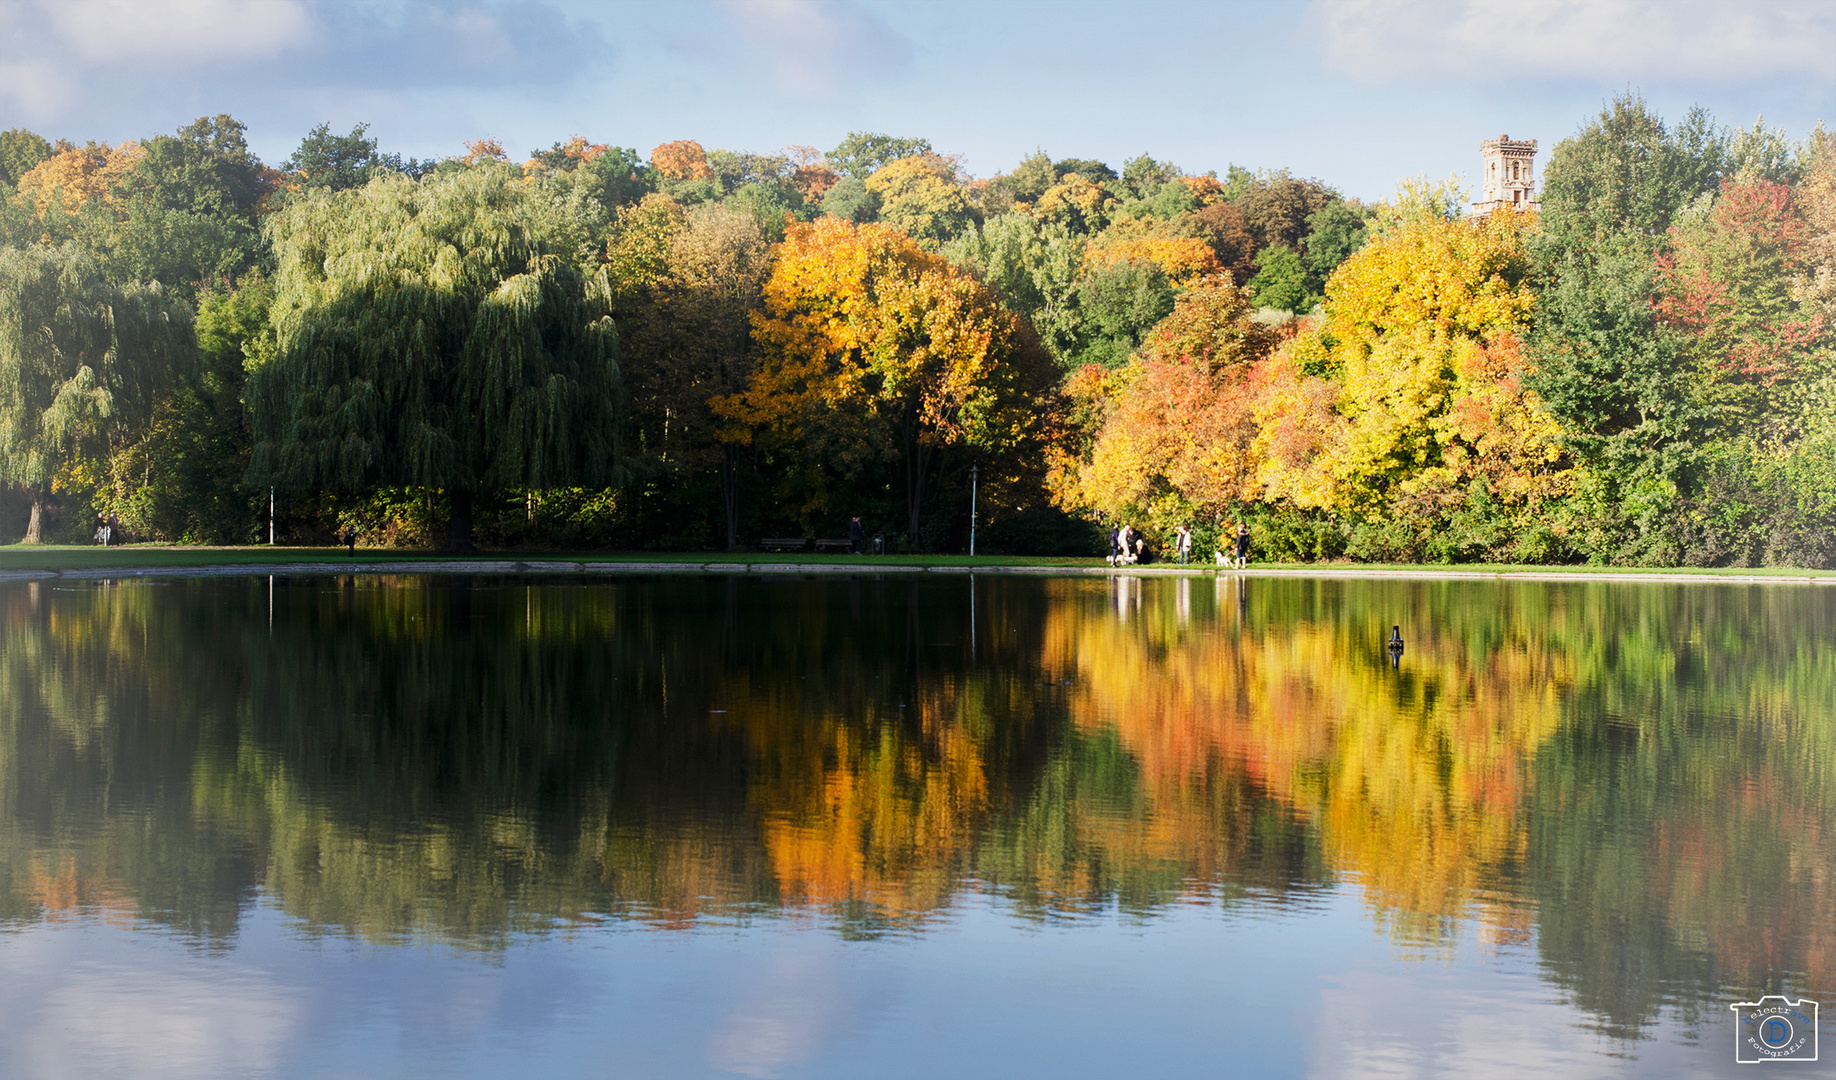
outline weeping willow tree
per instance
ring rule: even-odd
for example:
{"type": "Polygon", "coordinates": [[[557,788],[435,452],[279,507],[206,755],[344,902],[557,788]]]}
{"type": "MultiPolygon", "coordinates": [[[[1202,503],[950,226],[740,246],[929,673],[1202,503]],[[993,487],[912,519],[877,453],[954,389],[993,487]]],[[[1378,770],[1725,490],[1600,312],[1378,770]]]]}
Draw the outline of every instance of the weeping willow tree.
{"type": "Polygon", "coordinates": [[[155,403],[195,366],[195,343],[189,308],[166,294],[159,284],[118,286],[109,282],[96,260],[73,249],[0,249],[0,482],[24,486],[31,494],[31,513],[24,539],[29,544],[43,542],[46,506],[55,481],[66,478],[142,434],[151,421],[155,403]]]}
{"type": "Polygon", "coordinates": [[[250,372],[249,399],[255,442],[249,480],[257,485],[358,492],[380,484],[444,489],[450,501],[449,547],[470,547],[472,505],[477,493],[509,489],[621,483],[626,473],[618,430],[622,405],[617,336],[609,313],[610,292],[595,256],[604,214],[574,188],[523,182],[516,170],[487,166],[415,180],[391,175],[342,192],[323,192],[292,202],[268,224],[276,259],[275,354],[250,372]]]}

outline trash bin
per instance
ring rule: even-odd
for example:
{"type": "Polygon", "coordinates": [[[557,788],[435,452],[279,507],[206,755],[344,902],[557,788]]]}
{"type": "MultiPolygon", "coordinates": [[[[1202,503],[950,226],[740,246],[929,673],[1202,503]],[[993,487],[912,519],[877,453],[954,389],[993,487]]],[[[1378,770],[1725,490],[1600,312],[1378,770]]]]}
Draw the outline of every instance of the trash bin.
{"type": "Polygon", "coordinates": [[[885,539],[883,534],[875,533],[872,538],[872,546],[873,554],[878,555],[885,555],[885,539]]]}

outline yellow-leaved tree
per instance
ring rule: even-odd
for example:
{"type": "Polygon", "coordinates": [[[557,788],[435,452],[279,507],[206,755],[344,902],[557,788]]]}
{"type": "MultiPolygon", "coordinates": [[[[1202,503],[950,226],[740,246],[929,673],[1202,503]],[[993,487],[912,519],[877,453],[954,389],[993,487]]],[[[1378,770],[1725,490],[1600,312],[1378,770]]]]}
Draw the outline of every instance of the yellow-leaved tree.
{"type": "Polygon", "coordinates": [[[1037,490],[1047,445],[1059,412],[1055,367],[1023,319],[1001,308],[990,289],[894,229],[826,218],[789,226],[764,291],[764,309],[752,318],[758,365],[745,391],[713,399],[714,410],[764,438],[776,453],[800,462],[781,497],[809,523],[826,508],[830,484],[837,473],[864,474],[896,463],[901,472],[912,546],[923,548],[925,495],[952,465],[980,464],[984,507],[1018,509],[1028,490],[1037,490]]]}
{"type": "Polygon", "coordinates": [[[1507,209],[1474,220],[1454,216],[1458,194],[1448,185],[1406,184],[1395,203],[1380,212],[1371,241],[1339,267],[1327,283],[1324,310],[1277,358],[1289,370],[1269,373],[1270,392],[1258,409],[1261,433],[1254,451],[1262,499],[1388,522],[1418,539],[1441,529],[1450,516],[1479,503],[1492,505],[1490,536],[1473,538],[1482,548],[1508,547],[1512,523],[1569,484],[1556,421],[1522,381],[1528,369],[1519,344],[1533,307],[1523,240],[1534,219],[1507,209]],[[1316,413],[1303,433],[1292,425],[1311,380],[1324,379],[1334,390],[1330,417],[1316,413]]]}

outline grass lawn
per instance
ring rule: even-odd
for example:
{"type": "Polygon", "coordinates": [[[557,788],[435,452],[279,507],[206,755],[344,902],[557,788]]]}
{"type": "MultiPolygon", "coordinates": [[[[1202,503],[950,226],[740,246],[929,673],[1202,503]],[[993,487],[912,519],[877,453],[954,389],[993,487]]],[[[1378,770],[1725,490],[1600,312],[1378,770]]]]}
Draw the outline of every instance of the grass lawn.
{"type": "MultiPolygon", "coordinates": [[[[463,556],[428,550],[359,548],[354,554],[341,547],[130,545],[118,547],[0,545],[0,572],[172,568],[334,563],[343,565],[462,562],[563,562],[677,564],[687,567],[714,564],[799,564],[922,567],[1042,567],[1090,568],[1103,566],[1101,557],[914,555],[867,556],[799,554],[506,551],[481,551],[463,556]]],[[[1451,565],[1323,563],[1251,563],[1252,570],[1289,572],[1431,574],[1596,574],[1622,576],[1665,575],[1802,578],[1836,577],[1836,571],[1781,568],[1632,568],[1628,567],[1467,564],[1451,565]]],[[[1150,563],[1144,569],[1171,569],[1174,563],[1150,563]]],[[[1195,561],[1193,570],[1211,570],[1212,565],[1195,561]]]]}

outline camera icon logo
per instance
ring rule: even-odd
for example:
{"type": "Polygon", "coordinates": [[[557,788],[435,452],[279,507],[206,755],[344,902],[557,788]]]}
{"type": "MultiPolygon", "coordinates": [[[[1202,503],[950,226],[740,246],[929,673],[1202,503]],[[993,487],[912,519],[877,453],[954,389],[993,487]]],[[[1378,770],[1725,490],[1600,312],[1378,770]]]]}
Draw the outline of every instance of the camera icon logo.
{"type": "Polygon", "coordinates": [[[1794,1001],[1780,995],[1767,995],[1754,1002],[1738,1002],[1729,1006],[1735,1013],[1735,1059],[1737,1063],[1755,1063],[1773,1061],[1814,1061],[1818,1059],[1817,1022],[1818,1003],[1807,999],[1794,1001]]]}

